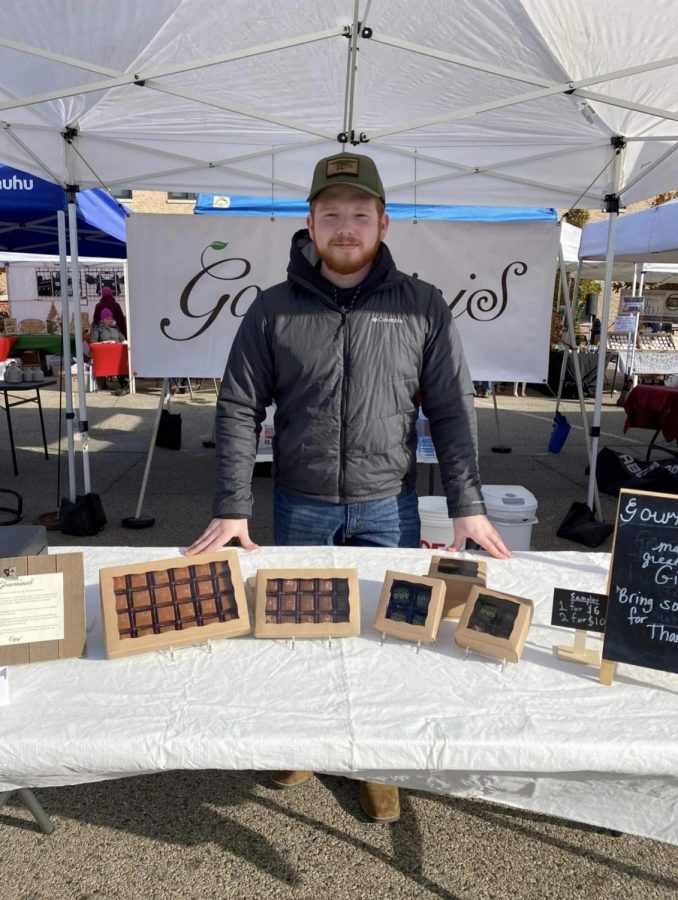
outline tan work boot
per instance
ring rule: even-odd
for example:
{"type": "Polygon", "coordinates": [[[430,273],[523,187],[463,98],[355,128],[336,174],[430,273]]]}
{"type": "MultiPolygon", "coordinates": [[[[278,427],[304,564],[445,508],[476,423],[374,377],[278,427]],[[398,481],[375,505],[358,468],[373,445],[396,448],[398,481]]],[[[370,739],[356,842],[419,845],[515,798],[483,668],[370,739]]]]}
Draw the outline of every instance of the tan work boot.
{"type": "Polygon", "coordinates": [[[398,787],[365,781],[359,784],[359,798],[361,806],[366,815],[373,820],[381,823],[396,822],[400,816],[399,792],[398,787]]]}
{"type": "Polygon", "coordinates": [[[309,771],[297,770],[295,771],[275,771],[271,773],[270,777],[273,784],[280,788],[287,789],[294,788],[308,780],[313,773],[309,771]]]}

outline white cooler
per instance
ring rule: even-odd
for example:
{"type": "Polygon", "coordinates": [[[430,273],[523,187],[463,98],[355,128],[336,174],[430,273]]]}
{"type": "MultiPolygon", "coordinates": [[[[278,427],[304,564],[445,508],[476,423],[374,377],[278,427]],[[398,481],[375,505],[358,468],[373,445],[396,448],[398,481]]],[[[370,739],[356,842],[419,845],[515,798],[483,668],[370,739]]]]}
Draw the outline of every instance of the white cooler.
{"type": "Polygon", "coordinates": [[[483,485],[482,490],[488,517],[501,536],[508,548],[512,550],[530,550],[532,526],[538,523],[536,516],[538,503],[533,494],[524,487],[517,485],[483,485]]]}

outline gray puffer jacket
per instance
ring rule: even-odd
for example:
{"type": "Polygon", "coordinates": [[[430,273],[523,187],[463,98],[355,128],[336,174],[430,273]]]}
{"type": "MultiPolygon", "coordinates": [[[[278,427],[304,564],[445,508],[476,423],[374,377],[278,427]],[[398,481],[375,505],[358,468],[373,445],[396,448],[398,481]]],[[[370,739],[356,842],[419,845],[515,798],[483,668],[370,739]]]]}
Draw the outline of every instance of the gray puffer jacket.
{"type": "Polygon", "coordinates": [[[305,229],[294,235],[287,281],[261,292],[244,317],[233,344],[221,386],[216,415],[217,489],[213,512],[216,517],[245,517],[251,515],[251,481],[258,437],[267,406],[275,402],[274,468],[276,484],[294,495],[338,504],[390,497],[415,486],[417,395],[430,424],[451,517],[484,513],[477,463],[477,439],[472,387],[455,323],[440,292],[432,285],[399,272],[383,242],[371,273],[359,287],[349,312],[342,311],[333,286],[318,274],[316,249],[305,229]]]}

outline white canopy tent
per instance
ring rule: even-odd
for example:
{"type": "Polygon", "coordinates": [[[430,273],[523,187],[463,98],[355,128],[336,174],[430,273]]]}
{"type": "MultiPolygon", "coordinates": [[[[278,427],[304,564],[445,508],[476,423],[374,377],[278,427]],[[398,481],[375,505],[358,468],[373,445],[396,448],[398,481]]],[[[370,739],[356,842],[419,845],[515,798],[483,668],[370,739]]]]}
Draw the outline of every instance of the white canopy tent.
{"type": "Polygon", "coordinates": [[[634,0],[476,0],[434,0],[416,17],[409,0],[309,0],[212,3],[208,0],[104,0],[95,4],[74,4],[68,0],[11,0],[5,5],[0,43],[0,158],[7,163],[79,187],[108,186],[304,196],[314,161],[338,149],[338,136],[370,144],[392,202],[443,202],[503,205],[599,206],[606,193],[622,193],[626,204],[678,185],[678,28],[678,11],[672,0],[658,0],[641,8],[634,0]],[[613,180],[611,139],[623,136],[626,143],[619,191],[613,180]]]}
{"type": "MultiPolygon", "coordinates": [[[[581,278],[602,281],[605,276],[605,258],[608,228],[608,221],[588,223],[581,229],[563,221],[561,225],[561,248],[568,273],[580,269],[581,278]]],[[[645,277],[645,282],[658,285],[675,281],[678,270],[678,250],[674,250],[670,257],[674,262],[639,262],[649,257],[644,253],[640,254],[640,247],[632,247],[630,253],[620,252],[620,246],[617,242],[614,260],[613,276],[615,281],[631,283],[642,272],[645,277]]],[[[639,213],[631,213],[619,218],[618,225],[620,231],[625,228],[628,219],[630,226],[634,218],[652,210],[644,210],[639,213]]],[[[673,233],[678,236],[678,222],[676,222],[673,233]]],[[[678,218],[678,204],[676,204],[676,215],[678,218]]]]}
{"type": "MultiPolygon", "coordinates": [[[[647,273],[666,273],[675,272],[678,259],[678,201],[674,200],[663,204],[620,216],[617,225],[615,252],[615,263],[625,261],[632,263],[648,263],[644,268],[647,273]]],[[[605,258],[609,226],[607,221],[587,223],[582,230],[578,257],[583,260],[600,260],[605,258]]]]}
{"type": "MultiPolygon", "coordinates": [[[[62,0],[8,0],[0,43],[0,160],[62,184],[304,197],[314,161],[347,145],[369,153],[377,161],[391,202],[605,208],[610,216],[602,318],[608,315],[616,217],[621,206],[678,186],[678,9],[672,0],[639,5],[633,0],[480,0],[430,0],[420,12],[407,0],[297,0],[293,3],[264,0],[211,2],[207,0],[107,0],[83,5],[62,0]]],[[[603,378],[599,371],[596,403],[598,428],[603,378]]]]}
{"type": "MultiPolygon", "coordinates": [[[[574,290],[581,276],[588,277],[592,267],[605,265],[611,267],[615,279],[622,280],[622,269],[626,276],[623,280],[633,281],[634,292],[642,293],[644,282],[663,283],[675,281],[678,275],[678,201],[671,201],[660,205],[624,215],[614,220],[586,224],[582,230],[579,252],[579,262],[574,290]],[[609,254],[610,233],[613,233],[613,260],[609,254]],[[631,277],[628,269],[634,269],[631,277]]],[[[592,477],[589,482],[588,503],[592,502],[594,486],[592,477]]],[[[598,390],[593,425],[599,424],[598,390]]],[[[596,453],[598,436],[594,432],[592,454],[596,453]]],[[[609,306],[605,306],[603,321],[607,323],[609,316],[609,306]]],[[[601,343],[604,349],[604,330],[601,336],[601,343]]],[[[596,473],[592,460],[592,476],[596,473]]]]}

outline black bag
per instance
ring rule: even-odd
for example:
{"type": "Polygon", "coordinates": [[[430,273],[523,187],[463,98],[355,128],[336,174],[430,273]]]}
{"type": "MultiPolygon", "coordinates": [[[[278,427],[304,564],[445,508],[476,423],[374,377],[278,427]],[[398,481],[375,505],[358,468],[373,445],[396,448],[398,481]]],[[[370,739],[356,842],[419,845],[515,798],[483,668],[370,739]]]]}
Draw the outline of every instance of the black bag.
{"type": "Polygon", "coordinates": [[[181,414],[172,413],[164,408],[161,413],[159,425],[156,440],[156,446],[164,449],[177,450],[181,449],[181,414]]]}
{"type": "Polygon", "coordinates": [[[92,493],[77,495],[75,502],[67,498],[62,498],[59,511],[60,530],[65,534],[80,536],[96,535],[102,530],[107,521],[99,495],[92,493]]]}
{"type": "Polygon", "coordinates": [[[596,479],[599,490],[604,493],[616,496],[621,488],[630,488],[634,490],[646,490],[674,494],[678,494],[678,460],[674,457],[651,462],[642,461],[626,453],[604,447],[598,452],[596,468],[596,479]]]}
{"type": "Polygon", "coordinates": [[[614,526],[603,522],[597,522],[590,508],[586,503],[574,501],[571,506],[557,532],[557,536],[571,540],[589,547],[595,547],[603,543],[613,530],[614,526]]]}

